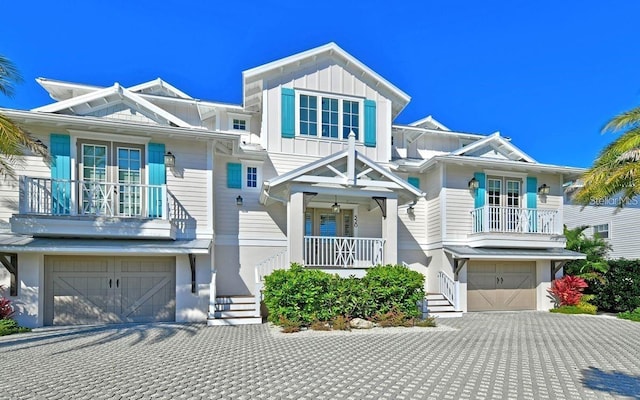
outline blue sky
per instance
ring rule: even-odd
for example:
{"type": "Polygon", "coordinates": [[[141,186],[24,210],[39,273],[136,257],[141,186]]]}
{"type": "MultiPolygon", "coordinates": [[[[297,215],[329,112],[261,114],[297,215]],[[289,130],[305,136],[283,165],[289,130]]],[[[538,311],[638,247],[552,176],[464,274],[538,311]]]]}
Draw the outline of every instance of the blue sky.
{"type": "Polygon", "coordinates": [[[615,134],[600,134],[600,128],[614,115],[640,104],[640,32],[637,28],[640,2],[628,0],[614,2],[594,1],[379,1],[186,1],[61,1],[6,1],[1,8],[5,17],[0,25],[0,53],[14,61],[25,78],[14,99],[0,98],[0,107],[28,109],[52,102],[46,93],[33,79],[40,77],[107,86],[117,81],[125,87],[160,77],[194,97],[208,100],[241,103],[241,71],[333,41],[411,96],[412,101],[395,122],[407,123],[430,114],[453,130],[487,134],[499,131],[540,162],[587,167],[615,134]]]}

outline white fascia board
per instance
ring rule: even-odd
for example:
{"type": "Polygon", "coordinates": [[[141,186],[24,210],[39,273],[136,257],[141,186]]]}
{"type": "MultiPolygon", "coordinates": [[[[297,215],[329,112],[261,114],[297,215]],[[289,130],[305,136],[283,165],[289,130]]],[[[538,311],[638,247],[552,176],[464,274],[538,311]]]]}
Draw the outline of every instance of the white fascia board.
{"type": "Polygon", "coordinates": [[[116,83],[113,86],[98,90],[79,96],[47,105],[32,109],[31,111],[53,113],[95,100],[114,94],[121,90],[120,84],[116,83]]]}
{"type": "Polygon", "coordinates": [[[42,77],[39,77],[35,79],[38,84],[45,89],[54,100],[60,101],[65,100],[71,97],[67,97],[63,98],[59,97],[59,90],[78,91],[92,92],[106,88],[103,86],[90,85],[50,79],[42,77]]]}
{"type": "Polygon", "coordinates": [[[258,77],[262,75],[289,65],[301,62],[307,59],[321,56],[326,54],[330,56],[336,54],[368,75],[383,86],[397,98],[403,102],[403,108],[410,101],[411,97],[395,86],[371,69],[341,48],[335,42],[330,43],[277,60],[242,72],[244,85],[249,78],[258,77]]]}
{"type": "Polygon", "coordinates": [[[446,136],[453,136],[466,138],[477,139],[483,139],[488,136],[481,134],[442,130],[426,128],[416,126],[397,124],[393,124],[392,127],[394,129],[402,130],[441,135],[446,136]]]}
{"type": "Polygon", "coordinates": [[[277,177],[271,180],[266,181],[265,184],[268,188],[274,187],[286,182],[291,181],[314,170],[314,169],[319,168],[336,161],[347,156],[347,149],[342,151],[334,154],[323,158],[293,170],[277,177]]]}
{"type": "Polygon", "coordinates": [[[485,169],[487,168],[499,170],[507,168],[517,170],[521,170],[527,172],[541,172],[558,173],[574,175],[581,175],[587,170],[583,168],[536,163],[534,164],[528,163],[524,163],[520,161],[491,159],[478,157],[460,156],[447,155],[445,156],[437,156],[430,159],[425,162],[420,169],[421,173],[431,168],[440,162],[447,163],[473,166],[485,169]]]}
{"type": "Polygon", "coordinates": [[[6,109],[0,109],[0,113],[10,118],[17,123],[50,124],[60,128],[66,129],[89,130],[98,132],[113,133],[151,135],[157,135],[175,138],[214,140],[230,140],[236,143],[239,142],[239,135],[212,131],[200,128],[188,128],[158,125],[153,125],[129,121],[109,120],[103,118],[50,113],[39,113],[30,111],[6,109]]]}
{"type": "Polygon", "coordinates": [[[453,155],[461,155],[477,149],[489,144],[494,143],[498,143],[503,146],[507,148],[512,152],[518,155],[522,159],[530,163],[536,163],[535,159],[534,159],[525,153],[517,147],[508,141],[499,134],[499,132],[497,132],[491,135],[490,135],[483,139],[466,146],[460,148],[456,150],[451,153],[453,155]]]}
{"type": "Polygon", "coordinates": [[[179,98],[188,99],[193,99],[192,97],[178,89],[172,85],[164,81],[160,78],[147,82],[143,83],[127,88],[129,90],[133,92],[138,92],[147,89],[158,87],[166,89],[170,92],[176,94],[179,98]]]}
{"type": "Polygon", "coordinates": [[[383,168],[376,163],[360,153],[357,153],[357,159],[363,162],[363,163],[390,180],[400,186],[400,188],[404,189],[408,191],[417,197],[423,197],[426,195],[422,191],[410,184],[406,181],[393,173],[383,168]]]}
{"type": "Polygon", "coordinates": [[[421,127],[420,125],[424,124],[425,123],[430,123],[434,125],[440,129],[446,131],[450,131],[450,129],[435,119],[430,115],[429,116],[413,122],[408,125],[416,127],[421,127]]]}
{"type": "Polygon", "coordinates": [[[136,105],[145,108],[149,111],[160,116],[165,119],[175,124],[180,127],[187,127],[196,128],[176,116],[157,106],[145,99],[135,93],[132,92],[127,89],[122,89],[122,94],[136,105]]]}

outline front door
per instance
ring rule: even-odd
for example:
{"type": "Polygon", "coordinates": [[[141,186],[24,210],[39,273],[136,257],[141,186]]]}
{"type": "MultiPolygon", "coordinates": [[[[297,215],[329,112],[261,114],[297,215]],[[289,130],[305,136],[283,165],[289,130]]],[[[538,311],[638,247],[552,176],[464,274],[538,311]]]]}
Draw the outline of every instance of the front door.
{"type": "Polygon", "coordinates": [[[489,178],[487,182],[487,203],[489,206],[489,227],[490,231],[499,232],[518,232],[521,227],[520,215],[521,199],[521,181],[513,179],[489,178]]]}
{"type": "Polygon", "coordinates": [[[350,251],[350,245],[352,248],[354,242],[345,238],[353,236],[353,210],[341,210],[338,214],[329,209],[312,208],[308,208],[305,212],[305,261],[306,265],[331,267],[353,265],[353,251],[350,251]]]}

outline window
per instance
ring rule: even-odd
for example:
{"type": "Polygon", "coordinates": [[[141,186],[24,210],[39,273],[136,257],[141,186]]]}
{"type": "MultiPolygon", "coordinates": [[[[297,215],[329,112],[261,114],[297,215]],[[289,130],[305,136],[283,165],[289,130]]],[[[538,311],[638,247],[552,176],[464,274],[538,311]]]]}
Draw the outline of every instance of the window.
{"type": "Polygon", "coordinates": [[[603,239],[608,239],[609,237],[609,224],[600,224],[598,225],[594,225],[593,227],[594,237],[596,236],[603,239]]]}
{"type": "Polygon", "coordinates": [[[356,134],[356,139],[360,138],[362,101],[355,99],[345,99],[326,96],[317,96],[310,94],[304,94],[300,93],[297,99],[299,105],[297,110],[298,134],[302,136],[320,136],[324,138],[341,139],[348,139],[349,134],[352,130],[356,134]],[[318,132],[318,124],[320,124],[320,132],[318,132]]]}
{"type": "Polygon", "coordinates": [[[234,130],[243,130],[243,131],[247,130],[246,127],[246,120],[244,119],[237,119],[235,117],[232,121],[232,126],[234,130]]]}
{"type": "Polygon", "coordinates": [[[300,98],[300,135],[306,135],[317,136],[317,96],[301,95],[300,98]]]}
{"type": "Polygon", "coordinates": [[[258,180],[257,175],[257,167],[252,167],[250,166],[246,168],[246,187],[251,188],[257,188],[257,184],[258,180]]]}

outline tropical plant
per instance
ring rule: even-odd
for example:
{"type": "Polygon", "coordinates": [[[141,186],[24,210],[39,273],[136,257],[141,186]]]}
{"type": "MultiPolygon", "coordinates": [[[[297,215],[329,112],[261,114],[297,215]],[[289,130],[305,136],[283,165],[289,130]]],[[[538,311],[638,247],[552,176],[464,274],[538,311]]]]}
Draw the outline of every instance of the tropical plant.
{"type": "Polygon", "coordinates": [[[618,204],[622,208],[636,196],[640,194],[640,106],[613,117],[602,129],[603,133],[608,132],[623,132],[620,136],[602,150],[594,162],[593,166],[582,176],[583,186],[576,192],[574,200],[582,204],[599,204],[615,196],[620,196],[618,204]]]}
{"type": "MultiPolygon", "coordinates": [[[[0,175],[15,177],[14,167],[19,161],[19,156],[23,155],[26,150],[43,157],[47,160],[48,154],[45,148],[37,143],[32,137],[11,120],[4,115],[0,114],[0,175]]],[[[0,55],[0,92],[8,97],[13,97],[14,93],[14,84],[22,82],[22,78],[19,72],[13,63],[6,57],[0,55]]]]}
{"type": "Polygon", "coordinates": [[[620,259],[609,261],[609,270],[604,274],[602,280],[597,280],[592,282],[592,286],[593,292],[596,296],[594,302],[599,309],[616,312],[632,311],[640,306],[640,260],[631,260],[620,259]]]}
{"type": "Polygon", "coordinates": [[[583,290],[588,287],[588,286],[584,279],[576,276],[567,275],[562,278],[554,280],[550,289],[548,290],[553,297],[557,305],[562,306],[574,306],[579,304],[582,296],[583,296],[583,290]]]}
{"type": "Polygon", "coordinates": [[[564,235],[567,241],[566,246],[567,249],[583,253],[587,256],[585,260],[574,260],[569,262],[564,266],[564,270],[567,275],[575,275],[587,280],[602,279],[602,274],[606,273],[608,269],[608,263],[605,257],[612,247],[609,243],[596,235],[592,238],[586,236],[584,232],[589,226],[580,226],[575,228],[569,229],[564,225],[564,235]]]}

